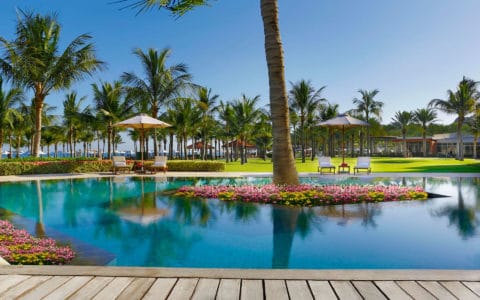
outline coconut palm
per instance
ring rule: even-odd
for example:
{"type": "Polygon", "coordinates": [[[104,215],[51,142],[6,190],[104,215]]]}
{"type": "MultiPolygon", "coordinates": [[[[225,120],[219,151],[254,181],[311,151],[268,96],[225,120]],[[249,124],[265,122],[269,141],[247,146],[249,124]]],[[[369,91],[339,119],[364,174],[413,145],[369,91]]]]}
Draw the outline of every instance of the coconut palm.
{"type": "Polygon", "coordinates": [[[248,139],[251,135],[252,130],[255,124],[260,116],[261,111],[257,107],[257,105],[260,100],[260,95],[250,98],[243,94],[241,99],[235,100],[232,104],[234,122],[238,136],[241,148],[241,164],[247,163],[246,150],[246,146],[248,139]]]}
{"type": "Polygon", "coordinates": [[[75,146],[77,130],[81,124],[81,114],[87,113],[89,108],[87,107],[82,110],[81,106],[86,99],[86,96],[77,99],[77,92],[72,92],[65,95],[65,100],[63,101],[64,113],[64,124],[68,131],[67,131],[69,147],[71,152],[71,156],[75,158],[75,154],[76,144],[75,146]]]}
{"type": "Polygon", "coordinates": [[[211,90],[201,86],[198,90],[196,97],[197,105],[200,111],[201,115],[200,126],[200,130],[202,141],[202,147],[201,156],[204,161],[206,157],[207,144],[210,137],[208,136],[211,128],[213,127],[214,120],[213,119],[213,113],[215,110],[215,105],[219,95],[213,95],[211,90]]]}
{"type": "MultiPolygon", "coordinates": [[[[289,129],[289,110],[284,69],[283,49],[281,41],[278,19],[278,0],[260,0],[260,7],[264,30],[265,42],[265,50],[269,77],[270,99],[270,112],[272,117],[273,153],[272,161],[273,163],[273,182],[277,184],[298,184],[298,174],[296,170],[289,129]]],[[[120,0],[117,2],[131,2],[126,6],[137,10],[139,13],[153,7],[163,8],[170,11],[174,16],[180,16],[193,9],[198,6],[206,5],[211,1],[205,0],[120,0]]]]}
{"type": "MultiPolygon", "coordinates": [[[[328,103],[325,105],[320,106],[319,117],[321,121],[325,121],[330,119],[338,115],[339,113],[338,108],[339,110],[339,104],[334,104],[328,103]]],[[[324,151],[330,155],[331,157],[333,153],[333,129],[332,127],[328,127],[327,135],[328,147],[326,147],[327,151],[325,150],[325,145],[324,147],[324,151]]]]}
{"type": "Polygon", "coordinates": [[[479,82],[474,81],[465,77],[463,77],[458,86],[456,91],[448,90],[447,93],[448,96],[447,100],[437,99],[430,100],[429,106],[437,109],[448,114],[457,114],[456,124],[457,123],[457,149],[456,160],[463,160],[464,156],[464,150],[462,132],[462,127],[465,121],[466,116],[474,110],[476,102],[480,99],[480,95],[477,89],[479,82]]]}
{"type": "MultiPolygon", "coordinates": [[[[141,63],[145,76],[141,77],[131,72],[125,72],[122,76],[122,80],[131,86],[130,92],[139,97],[148,101],[150,114],[153,118],[157,118],[161,107],[168,100],[174,97],[178,97],[181,91],[191,79],[187,66],[181,63],[167,66],[167,61],[171,54],[171,50],[166,48],[159,52],[154,49],[149,49],[145,52],[138,48],[133,51],[134,55],[138,57],[141,63]]],[[[154,138],[154,152],[157,156],[157,142],[154,138]]]]}
{"type": "Polygon", "coordinates": [[[227,102],[220,101],[219,105],[215,109],[218,115],[221,125],[222,130],[221,130],[220,134],[223,138],[223,144],[225,147],[225,157],[227,164],[230,160],[230,150],[227,144],[232,137],[231,133],[232,131],[231,127],[234,121],[233,116],[233,110],[231,104],[227,102]]]}
{"type": "Polygon", "coordinates": [[[401,128],[403,143],[403,153],[404,157],[407,157],[408,155],[406,140],[406,134],[408,125],[412,122],[413,118],[413,114],[411,112],[405,111],[397,111],[392,119],[395,125],[401,128]]]}
{"type": "MultiPolygon", "coordinates": [[[[21,90],[17,88],[13,88],[9,90],[3,90],[3,80],[0,76],[0,154],[2,153],[2,149],[4,141],[5,129],[12,128],[13,126],[13,122],[15,117],[21,117],[19,112],[13,106],[22,100],[23,100],[23,94],[21,90]]],[[[1,154],[0,157],[1,160],[1,154]]]]}
{"type": "Polygon", "coordinates": [[[428,127],[436,121],[437,115],[435,111],[429,107],[425,108],[417,109],[417,110],[413,112],[413,121],[418,124],[422,127],[422,131],[423,147],[422,145],[423,156],[426,157],[427,155],[426,138],[426,134],[428,127]]]}
{"type": "MultiPolygon", "coordinates": [[[[173,125],[176,129],[176,133],[177,137],[181,139],[182,153],[186,159],[187,156],[187,143],[189,137],[193,137],[196,133],[196,125],[200,119],[200,112],[193,99],[189,98],[178,98],[171,102],[171,113],[174,117],[173,118],[173,125]]],[[[196,157],[192,151],[192,158],[196,157]]],[[[192,143],[193,148],[195,143],[192,143]]]]}
{"type": "Polygon", "coordinates": [[[42,122],[42,112],[46,97],[53,91],[69,88],[73,84],[102,67],[103,63],[96,58],[90,35],[82,34],[69,43],[63,51],[60,50],[60,38],[61,26],[57,20],[57,14],[42,15],[31,12],[20,11],[16,28],[16,37],[12,42],[0,37],[1,44],[6,52],[0,60],[0,66],[6,75],[16,83],[31,90],[34,94],[35,110],[35,129],[32,155],[37,157],[40,149],[42,122]]]}
{"type": "Polygon", "coordinates": [[[309,114],[310,115],[315,111],[316,111],[321,101],[327,101],[319,94],[324,90],[326,86],[324,86],[317,90],[314,89],[310,81],[302,80],[296,83],[291,83],[291,88],[289,92],[290,96],[290,105],[291,109],[296,111],[300,118],[301,144],[302,159],[302,163],[305,163],[306,133],[305,125],[309,114]]]}
{"type": "MultiPolygon", "coordinates": [[[[361,98],[354,98],[353,103],[357,106],[356,111],[361,114],[364,114],[367,124],[372,116],[372,115],[377,117],[380,119],[381,114],[384,103],[380,101],[376,101],[374,98],[380,91],[376,89],[371,91],[361,89],[357,91],[361,94],[361,98]]],[[[367,142],[368,148],[369,154],[372,147],[370,135],[370,130],[368,125],[367,128],[367,142]]],[[[363,155],[363,142],[361,142],[360,147],[360,155],[363,155]]]]}
{"type": "Polygon", "coordinates": [[[108,145],[107,147],[108,157],[111,158],[112,149],[111,145],[113,144],[115,133],[114,129],[112,125],[117,122],[129,116],[132,110],[133,106],[130,99],[124,99],[124,91],[122,85],[119,81],[114,81],[113,83],[103,82],[100,86],[94,83],[92,86],[93,90],[95,107],[106,125],[107,131],[107,141],[108,145]]]}

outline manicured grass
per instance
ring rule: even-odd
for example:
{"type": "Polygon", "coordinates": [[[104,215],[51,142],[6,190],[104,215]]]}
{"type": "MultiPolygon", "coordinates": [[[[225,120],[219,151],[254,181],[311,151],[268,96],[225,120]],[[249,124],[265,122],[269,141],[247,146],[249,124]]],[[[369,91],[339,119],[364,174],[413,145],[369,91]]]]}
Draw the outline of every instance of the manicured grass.
{"type": "MultiPolygon", "coordinates": [[[[397,158],[373,157],[371,162],[372,172],[430,172],[434,173],[445,172],[459,173],[463,172],[468,173],[480,173],[480,160],[466,159],[463,161],[458,161],[452,158],[397,158]]],[[[261,159],[249,159],[247,164],[241,165],[239,160],[226,164],[225,172],[272,172],[273,168],[270,158],[265,161],[261,159]]],[[[301,159],[296,159],[296,167],[298,172],[317,172],[318,160],[311,161],[309,158],[305,163],[301,163],[301,159]]],[[[356,163],[356,158],[346,158],[345,162],[352,166],[352,174],[353,172],[353,167],[356,163]]],[[[332,159],[333,164],[337,166],[340,164],[342,159],[337,157],[332,159]]]]}

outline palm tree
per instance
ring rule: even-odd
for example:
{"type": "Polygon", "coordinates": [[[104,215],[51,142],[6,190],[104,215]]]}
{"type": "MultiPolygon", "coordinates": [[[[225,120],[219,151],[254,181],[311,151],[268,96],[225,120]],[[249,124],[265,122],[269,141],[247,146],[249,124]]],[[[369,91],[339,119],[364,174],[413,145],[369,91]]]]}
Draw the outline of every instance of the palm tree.
{"type": "Polygon", "coordinates": [[[222,128],[221,133],[222,138],[223,136],[223,144],[225,148],[225,157],[227,164],[230,160],[230,155],[229,150],[228,143],[232,136],[232,130],[231,128],[234,121],[233,110],[231,104],[227,102],[220,101],[219,105],[214,109],[217,113],[221,123],[222,128]]]}
{"type": "MultiPolygon", "coordinates": [[[[338,108],[339,110],[339,104],[334,104],[328,103],[325,105],[320,106],[320,110],[319,115],[321,121],[325,121],[330,119],[338,115],[339,113],[338,108]]],[[[333,128],[329,127],[327,131],[327,135],[328,147],[327,147],[329,156],[330,155],[331,157],[333,153],[333,133],[332,135],[333,128]]],[[[324,145],[324,150],[327,154],[327,151],[325,151],[325,147],[324,145]]]]}
{"type": "Polygon", "coordinates": [[[448,100],[436,99],[430,100],[429,106],[435,108],[448,114],[457,114],[456,124],[457,122],[457,149],[456,160],[463,160],[464,156],[464,150],[462,132],[462,128],[466,116],[474,110],[476,102],[480,99],[480,95],[477,89],[479,82],[474,81],[465,77],[458,83],[457,91],[447,90],[448,100]]]}
{"type": "Polygon", "coordinates": [[[413,112],[413,121],[420,125],[422,128],[423,147],[422,145],[423,156],[425,157],[427,156],[426,137],[427,128],[436,121],[437,116],[436,112],[429,107],[425,108],[419,109],[413,112]]]}
{"type": "Polygon", "coordinates": [[[84,114],[88,112],[88,107],[81,110],[82,103],[86,100],[86,96],[82,97],[77,101],[77,92],[72,92],[65,95],[65,100],[63,101],[64,111],[64,124],[67,129],[69,147],[71,152],[71,157],[75,157],[75,152],[76,146],[75,144],[76,140],[76,136],[78,128],[81,124],[80,122],[82,113],[84,114]]]}
{"type": "Polygon", "coordinates": [[[119,121],[124,118],[128,117],[132,110],[133,106],[130,99],[123,99],[124,94],[122,85],[119,81],[115,81],[112,83],[104,82],[99,87],[96,83],[92,84],[95,105],[96,109],[100,114],[104,121],[104,124],[107,124],[107,141],[108,145],[107,147],[108,157],[111,157],[112,150],[111,146],[113,143],[115,134],[114,129],[112,126],[115,122],[119,121]]]}
{"type": "Polygon", "coordinates": [[[260,116],[260,110],[256,106],[260,99],[260,95],[255,96],[254,98],[250,98],[243,94],[241,100],[235,100],[232,104],[233,113],[234,121],[238,135],[238,139],[240,143],[241,147],[241,164],[247,163],[246,150],[246,145],[248,141],[247,137],[251,136],[252,129],[260,116]]]}
{"type": "MultiPolygon", "coordinates": [[[[273,163],[273,182],[277,184],[298,184],[298,174],[296,170],[289,129],[289,112],[288,101],[284,71],[283,49],[281,41],[278,17],[278,0],[260,0],[261,15],[263,22],[265,41],[265,50],[269,77],[270,99],[270,112],[272,117],[273,153],[272,161],[273,163]]],[[[174,16],[180,16],[196,7],[208,4],[211,1],[205,0],[120,0],[120,2],[133,2],[127,6],[138,10],[139,13],[155,6],[169,10],[174,16]]]]}
{"type": "MultiPolygon", "coordinates": [[[[179,98],[174,100],[171,104],[171,113],[174,117],[173,118],[173,125],[176,129],[176,133],[177,137],[181,139],[182,151],[185,158],[187,158],[187,143],[189,137],[194,136],[195,132],[196,126],[200,119],[200,112],[195,104],[194,100],[190,98],[179,98]]],[[[194,153],[192,148],[192,158],[195,158],[194,153]]],[[[195,143],[192,143],[193,148],[195,143]]]]}
{"type": "Polygon", "coordinates": [[[412,121],[413,117],[412,113],[407,111],[397,111],[392,119],[395,125],[400,127],[401,129],[403,141],[403,153],[404,157],[407,157],[408,155],[406,140],[406,137],[407,127],[410,123],[412,121]]]}
{"type": "Polygon", "coordinates": [[[83,34],[77,37],[67,45],[63,52],[59,51],[61,26],[57,21],[57,14],[43,15],[20,11],[21,14],[18,19],[16,29],[16,39],[10,42],[0,37],[5,53],[4,57],[0,59],[0,67],[8,77],[18,84],[32,90],[34,95],[35,119],[35,129],[32,155],[37,157],[40,149],[42,122],[42,114],[45,98],[53,91],[69,88],[75,82],[80,80],[102,67],[103,63],[96,58],[90,35],[83,34]]]}
{"type": "MultiPolygon", "coordinates": [[[[368,123],[372,114],[380,119],[381,112],[382,106],[383,108],[384,103],[380,101],[376,101],[374,98],[380,91],[376,89],[371,91],[365,90],[357,90],[361,95],[360,99],[354,97],[353,102],[357,106],[356,111],[361,114],[363,113],[365,116],[365,121],[368,123]]],[[[370,130],[368,125],[367,128],[367,140],[368,150],[371,154],[372,143],[371,145],[370,130]]],[[[363,155],[363,140],[360,145],[360,155],[363,155]]]]}
{"type": "Polygon", "coordinates": [[[219,96],[218,94],[212,95],[212,90],[201,86],[198,90],[196,101],[201,114],[200,128],[202,141],[202,148],[201,155],[203,160],[205,160],[206,156],[207,145],[209,138],[208,134],[214,123],[213,117],[213,113],[215,109],[215,103],[219,96]]]}
{"type": "Polygon", "coordinates": [[[297,112],[300,118],[301,143],[302,159],[302,163],[305,163],[306,134],[305,124],[309,115],[318,109],[317,108],[321,101],[327,101],[320,96],[321,92],[325,89],[326,85],[317,90],[314,89],[310,81],[301,80],[295,84],[291,82],[290,97],[290,107],[297,112]]]}
{"type": "Polygon", "coordinates": [[[20,114],[14,107],[15,104],[23,99],[23,94],[21,90],[17,88],[13,88],[5,92],[2,87],[3,85],[3,80],[0,76],[0,160],[4,141],[5,129],[13,127],[13,122],[15,117],[20,117],[20,114]]]}
{"type": "MultiPolygon", "coordinates": [[[[149,48],[147,53],[137,48],[133,52],[140,60],[145,74],[144,78],[140,77],[133,73],[125,72],[122,76],[122,80],[126,83],[131,85],[130,92],[135,95],[148,101],[150,113],[153,118],[157,118],[161,107],[168,100],[174,96],[178,96],[182,90],[191,79],[187,66],[183,63],[167,66],[167,61],[171,54],[171,50],[166,48],[159,52],[154,49],[149,48]]],[[[157,140],[154,138],[154,154],[157,155],[157,140]]]]}

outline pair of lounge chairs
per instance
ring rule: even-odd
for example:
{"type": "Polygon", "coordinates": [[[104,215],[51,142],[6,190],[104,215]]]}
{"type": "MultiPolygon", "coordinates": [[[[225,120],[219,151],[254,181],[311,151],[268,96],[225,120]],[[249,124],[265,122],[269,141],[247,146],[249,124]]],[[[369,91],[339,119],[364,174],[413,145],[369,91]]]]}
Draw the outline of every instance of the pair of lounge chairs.
{"type": "MultiPolygon", "coordinates": [[[[145,166],[145,171],[149,171],[153,174],[157,172],[158,171],[163,171],[165,174],[168,169],[167,164],[167,157],[165,156],[155,156],[154,163],[151,165],[145,166]]],[[[129,166],[126,162],[126,158],[123,156],[113,156],[112,163],[113,161],[113,165],[112,169],[114,174],[118,174],[119,171],[124,171],[129,173],[131,170],[131,166],[129,166]]]]}
{"type": "MultiPolygon", "coordinates": [[[[367,174],[371,173],[370,161],[370,157],[357,157],[357,162],[353,169],[354,173],[354,174],[358,174],[361,170],[366,170],[367,174]]],[[[318,170],[321,174],[325,173],[322,170],[327,169],[329,173],[335,173],[335,171],[336,167],[332,164],[331,159],[332,158],[325,156],[321,156],[323,157],[319,157],[319,161],[318,170]]]]}

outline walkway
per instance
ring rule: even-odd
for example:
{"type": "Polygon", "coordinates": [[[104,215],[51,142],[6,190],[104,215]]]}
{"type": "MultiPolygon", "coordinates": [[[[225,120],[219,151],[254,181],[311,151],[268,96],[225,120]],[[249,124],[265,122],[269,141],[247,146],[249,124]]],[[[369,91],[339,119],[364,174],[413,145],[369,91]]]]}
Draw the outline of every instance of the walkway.
{"type": "Polygon", "coordinates": [[[130,299],[266,299],[405,299],[480,299],[480,271],[410,270],[262,270],[145,268],[104,267],[56,266],[1,266],[0,271],[0,299],[130,299]]]}

